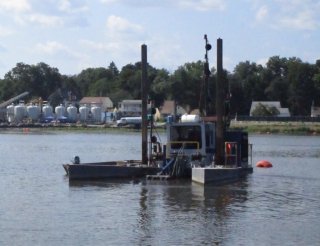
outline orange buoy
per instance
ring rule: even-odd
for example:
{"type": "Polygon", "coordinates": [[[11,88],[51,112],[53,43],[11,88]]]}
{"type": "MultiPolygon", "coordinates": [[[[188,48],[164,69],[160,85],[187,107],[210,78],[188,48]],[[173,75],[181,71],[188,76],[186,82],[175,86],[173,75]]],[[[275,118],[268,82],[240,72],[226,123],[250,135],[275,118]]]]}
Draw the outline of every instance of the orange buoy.
{"type": "Polygon", "coordinates": [[[262,161],[258,161],[256,164],[256,167],[267,168],[271,168],[273,166],[270,162],[265,160],[260,160],[262,161]]]}

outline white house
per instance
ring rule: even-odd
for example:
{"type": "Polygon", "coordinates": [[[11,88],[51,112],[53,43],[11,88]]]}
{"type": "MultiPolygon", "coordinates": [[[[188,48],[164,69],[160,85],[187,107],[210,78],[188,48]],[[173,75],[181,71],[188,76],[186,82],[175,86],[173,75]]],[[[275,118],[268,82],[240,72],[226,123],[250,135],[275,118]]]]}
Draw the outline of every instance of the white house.
{"type": "MultiPolygon", "coordinates": [[[[118,113],[119,113],[123,116],[141,116],[142,112],[142,100],[123,100],[119,103],[118,104],[118,113]]],[[[149,104],[148,107],[150,106],[149,104]]]]}
{"type": "Polygon", "coordinates": [[[311,117],[320,117],[320,107],[316,107],[312,106],[311,109],[311,117]]]}

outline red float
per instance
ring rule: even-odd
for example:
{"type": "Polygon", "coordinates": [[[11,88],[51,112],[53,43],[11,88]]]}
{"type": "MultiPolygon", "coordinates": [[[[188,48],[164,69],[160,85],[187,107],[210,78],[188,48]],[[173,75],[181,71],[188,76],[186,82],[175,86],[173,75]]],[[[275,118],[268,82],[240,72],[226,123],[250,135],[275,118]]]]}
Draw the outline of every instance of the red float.
{"type": "Polygon", "coordinates": [[[262,161],[258,161],[256,164],[256,167],[265,168],[271,168],[273,166],[270,162],[265,160],[260,160],[262,161]]]}

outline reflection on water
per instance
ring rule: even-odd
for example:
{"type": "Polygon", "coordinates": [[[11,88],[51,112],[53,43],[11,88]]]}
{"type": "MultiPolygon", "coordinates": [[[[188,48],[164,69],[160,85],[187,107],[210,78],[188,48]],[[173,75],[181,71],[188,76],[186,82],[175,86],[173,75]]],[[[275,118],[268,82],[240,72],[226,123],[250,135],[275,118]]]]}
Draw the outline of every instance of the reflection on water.
{"type": "Polygon", "coordinates": [[[185,180],[175,181],[118,180],[83,182],[84,181],[68,182],[61,164],[80,154],[81,161],[98,161],[122,159],[124,150],[131,159],[139,159],[140,151],[140,136],[136,133],[117,134],[113,133],[33,133],[29,134],[0,134],[0,154],[2,158],[0,169],[0,191],[2,195],[0,202],[0,245],[317,245],[320,241],[318,230],[320,226],[320,186],[319,157],[320,137],[262,136],[250,136],[250,142],[254,144],[254,162],[263,159],[273,162],[273,168],[269,169],[254,168],[254,173],[246,178],[237,182],[219,185],[202,186],[185,180]]]}

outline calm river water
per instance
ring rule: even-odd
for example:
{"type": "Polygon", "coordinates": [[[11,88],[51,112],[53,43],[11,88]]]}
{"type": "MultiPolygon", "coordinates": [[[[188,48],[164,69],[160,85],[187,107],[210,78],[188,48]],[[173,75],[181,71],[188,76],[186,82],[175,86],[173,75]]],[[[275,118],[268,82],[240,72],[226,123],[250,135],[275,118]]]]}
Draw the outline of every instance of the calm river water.
{"type": "Polygon", "coordinates": [[[250,135],[250,141],[254,146],[254,163],[262,159],[266,159],[273,163],[274,167],[270,169],[254,168],[254,173],[243,180],[229,184],[204,187],[190,182],[131,181],[85,182],[69,183],[61,164],[70,161],[75,155],[79,155],[82,162],[129,159],[140,159],[140,133],[117,133],[97,132],[85,133],[51,132],[31,130],[28,134],[19,130],[11,132],[0,130],[0,245],[154,245],[320,245],[320,136],[292,136],[250,135]]]}

